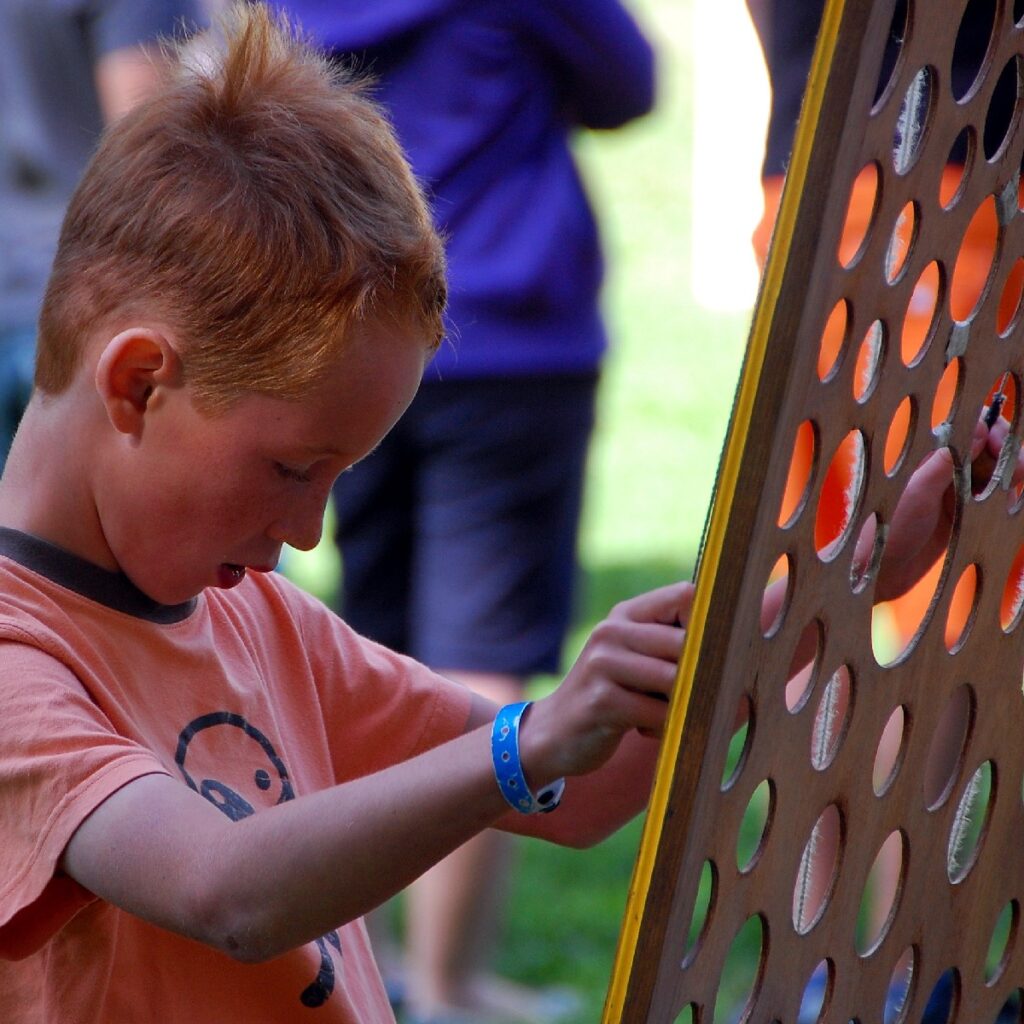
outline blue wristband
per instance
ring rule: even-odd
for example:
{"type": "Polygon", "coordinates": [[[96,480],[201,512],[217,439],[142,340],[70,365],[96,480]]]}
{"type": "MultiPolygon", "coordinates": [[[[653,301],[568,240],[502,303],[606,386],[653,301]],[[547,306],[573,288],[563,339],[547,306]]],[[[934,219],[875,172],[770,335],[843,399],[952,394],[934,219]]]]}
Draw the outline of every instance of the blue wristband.
{"type": "Polygon", "coordinates": [[[561,800],[565,786],[564,779],[559,779],[545,787],[535,795],[530,790],[521,765],[519,746],[519,729],[522,718],[532,701],[508,704],[500,710],[493,724],[491,738],[492,759],[496,778],[500,789],[507,803],[514,809],[522,814],[546,813],[554,810],[561,800]]]}

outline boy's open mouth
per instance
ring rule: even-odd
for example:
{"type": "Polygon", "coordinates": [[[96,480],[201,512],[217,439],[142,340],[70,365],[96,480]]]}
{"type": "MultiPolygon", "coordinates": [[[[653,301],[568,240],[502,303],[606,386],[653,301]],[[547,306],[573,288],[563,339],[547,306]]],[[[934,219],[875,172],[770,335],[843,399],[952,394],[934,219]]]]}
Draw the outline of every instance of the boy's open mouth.
{"type": "Polygon", "coordinates": [[[218,586],[224,589],[229,589],[237,585],[244,579],[246,571],[246,566],[232,563],[222,563],[218,569],[218,586]]]}

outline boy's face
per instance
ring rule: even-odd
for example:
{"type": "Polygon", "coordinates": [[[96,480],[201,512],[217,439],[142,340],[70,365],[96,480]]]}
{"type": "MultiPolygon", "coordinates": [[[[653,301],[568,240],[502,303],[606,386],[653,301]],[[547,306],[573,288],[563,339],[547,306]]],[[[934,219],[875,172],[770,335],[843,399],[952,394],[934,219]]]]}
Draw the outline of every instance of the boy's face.
{"type": "Polygon", "coordinates": [[[207,587],[231,587],[242,581],[246,571],[269,571],[276,565],[283,544],[309,550],[318,543],[331,486],[339,474],[372,451],[413,400],[429,353],[410,331],[366,325],[348,342],[325,380],[303,400],[291,401],[256,395],[245,396],[224,413],[209,418],[195,410],[187,388],[166,392],[145,412],[146,422],[126,468],[98,502],[105,540],[116,562],[140,589],[156,601],[171,605],[191,598],[207,587]]]}

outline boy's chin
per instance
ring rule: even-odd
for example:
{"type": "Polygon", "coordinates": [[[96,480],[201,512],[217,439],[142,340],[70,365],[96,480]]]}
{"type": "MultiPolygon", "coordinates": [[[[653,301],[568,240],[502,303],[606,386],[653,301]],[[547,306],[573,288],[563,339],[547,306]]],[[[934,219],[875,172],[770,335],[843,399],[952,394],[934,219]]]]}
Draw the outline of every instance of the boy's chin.
{"type": "Polygon", "coordinates": [[[185,603],[197,597],[204,590],[210,587],[221,590],[228,590],[236,587],[243,582],[248,572],[273,572],[274,566],[249,566],[226,562],[218,565],[212,574],[205,579],[181,577],[145,580],[139,588],[152,600],[163,605],[175,605],[185,603]]]}
{"type": "Polygon", "coordinates": [[[205,580],[193,576],[189,578],[176,576],[172,577],[142,579],[132,582],[151,600],[157,604],[165,606],[174,606],[187,603],[200,595],[208,586],[217,585],[209,577],[205,580]]]}

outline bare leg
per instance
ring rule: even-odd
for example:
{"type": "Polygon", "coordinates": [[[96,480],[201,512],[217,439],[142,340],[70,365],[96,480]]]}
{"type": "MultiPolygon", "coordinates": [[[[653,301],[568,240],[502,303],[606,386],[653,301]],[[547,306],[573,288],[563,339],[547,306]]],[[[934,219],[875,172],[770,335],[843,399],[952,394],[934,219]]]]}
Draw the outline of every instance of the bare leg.
{"type": "MultiPolygon", "coordinates": [[[[488,963],[498,932],[511,852],[510,836],[488,830],[471,840],[421,877],[407,890],[407,976],[410,1008],[424,1020],[451,1010],[464,1010],[501,1019],[529,1021],[530,993],[490,974],[488,963]]],[[[521,699],[524,681],[513,676],[448,671],[444,673],[501,705],[521,699]]]]}
{"type": "Polygon", "coordinates": [[[392,1005],[396,1008],[404,1000],[406,991],[406,977],[404,953],[396,938],[392,918],[394,908],[392,903],[387,903],[365,915],[365,920],[375,957],[392,1005]]]}
{"type": "Polygon", "coordinates": [[[449,1008],[484,1010],[489,989],[488,960],[494,948],[499,926],[501,898],[504,894],[510,848],[508,836],[486,831],[463,846],[416,881],[407,892],[407,975],[410,1007],[427,1020],[449,1008]]]}

